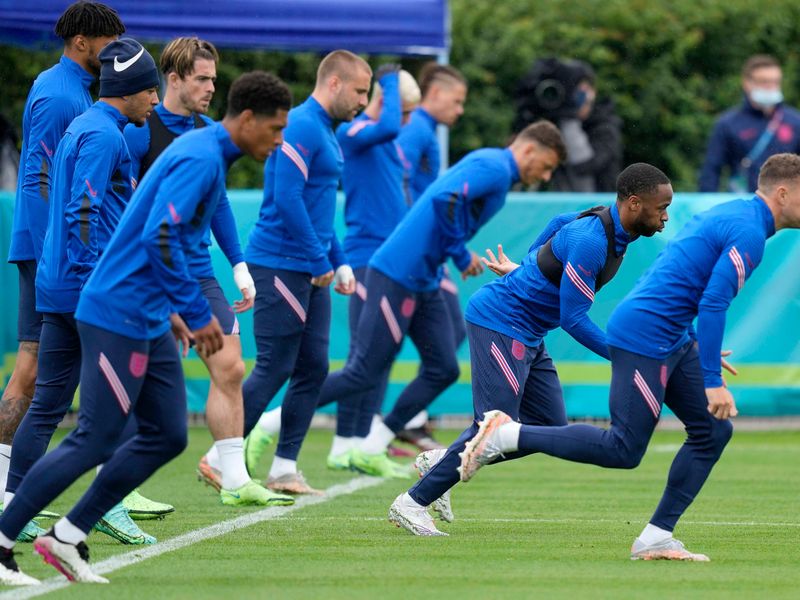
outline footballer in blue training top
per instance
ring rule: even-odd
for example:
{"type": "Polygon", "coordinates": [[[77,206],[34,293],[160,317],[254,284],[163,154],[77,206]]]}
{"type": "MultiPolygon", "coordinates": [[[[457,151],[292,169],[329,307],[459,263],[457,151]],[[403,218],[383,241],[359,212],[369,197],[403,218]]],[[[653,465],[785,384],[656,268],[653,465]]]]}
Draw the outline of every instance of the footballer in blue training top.
{"type": "MultiPolygon", "coordinates": [[[[548,331],[561,327],[583,345],[604,358],[609,358],[605,334],[588,316],[596,292],[616,274],[629,244],[641,236],[651,236],[663,229],[672,195],[669,178],[650,164],[638,163],[628,167],[617,178],[617,202],[609,207],[597,207],[581,213],[569,213],[555,217],[539,236],[519,266],[508,260],[485,262],[493,271],[507,275],[484,286],[470,299],[466,312],[471,364],[475,422],[445,451],[432,451],[425,461],[429,467],[424,477],[405,494],[398,496],[390,510],[390,520],[418,535],[440,535],[424,507],[432,505],[444,520],[452,521],[453,515],[449,500],[449,490],[459,479],[457,469],[464,446],[478,433],[478,422],[486,411],[501,410],[526,424],[548,426],[564,426],[567,422],[559,378],[543,340],[548,331]]],[[[520,458],[525,453],[516,453],[506,458],[520,458]]]]}
{"type": "Polygon", "coordinates": [[[461,480],[468,480],[477,469],[506,453],[543,453],[569,460],[613,468],[635,468],[641,461],[665,403],[684,424],[688,436],[672,463],[666,487],[657,509],[631,549],[631,559],[709,560],[706,555],[688,551],[672,534],[679,519],[696,497],[732,435],[731,417],[738,415],[733,396],[722,380],[721,368],[733,369],[720,357],[727,309],[761,260],[767,239],[780,229],[800,227],[800,155],[778,154],[767,159],[759,174],[758,188],[754,197],[723,203],[694,217],[672,240],[609,318],[607,337],[612,365],[610,399],[611,426],[608,430],[581,424],[558,427],[542,427],[517,423],[501,410],[485,413],[479,431],[465,449],[461,463],[461,480]]]}
{"type": "Polygon", "coordinates": [[[371,474],[402,477],[406,473],[385,455],[388,444],[410,419],[428,406],[439,394],[456,380],[459,374],[452,331],[439,284],[439,268],[446,259],[452,258],[464,277],[478,275],[483,269],[479,257],[465,245],[485,223],[499,211],[511,186],[518,181],[529,183],[547,179],[565,154],[560,132],[549,122],[539,122],[523,130],[508,148],[480,149],[469,154],[429,187],[370,261],[366,276],[367,302],[362,312],[356,336],[357,345],[343,370],[328,376],[320,395],[320,402],[361,402],[365,393],[380,384],[382,375],[399,350],[407,332],[421,354],[422,365],[418,375],[402,392],[394,408],[381,423],[374,426],[362,444],[351,451],[351,462],[357,469],[371,474]]]}

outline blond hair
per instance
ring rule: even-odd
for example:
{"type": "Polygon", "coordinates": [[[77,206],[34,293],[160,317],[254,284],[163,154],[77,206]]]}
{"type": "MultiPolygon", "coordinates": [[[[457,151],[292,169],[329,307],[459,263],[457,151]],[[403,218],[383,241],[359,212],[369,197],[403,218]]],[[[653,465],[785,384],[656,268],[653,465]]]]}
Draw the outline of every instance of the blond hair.
{"type": "Polygon", "coordinates": [[[316,83],[320,85],[327,81],[331,76],[337,76],[344,81],[351,79],[357,69],[360,68],[371,74],[372,72],[371,68],[366,61],[352,52],[345,50],[335,50],[324,57],[318,68],[316,83]]]}
{"type": "Polygon", "coordinates": [[[211,43],[196,37],[180,37],[171,41],[162,52],[160,60],[160,69],[165,76],[174,71],[182,79],[194,73],[194,62],[199,59],[211,60],[216,63],[220,60],[217,50],[211,43]]]}

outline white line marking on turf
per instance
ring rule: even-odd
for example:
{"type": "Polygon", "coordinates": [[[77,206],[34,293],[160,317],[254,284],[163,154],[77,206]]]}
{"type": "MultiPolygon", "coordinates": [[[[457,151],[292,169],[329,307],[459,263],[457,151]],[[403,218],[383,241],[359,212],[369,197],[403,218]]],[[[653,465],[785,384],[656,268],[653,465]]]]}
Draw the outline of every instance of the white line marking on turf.
{"type": "MultiPolygon", "coordinates": [[[[632,518],[626,519],[598,519],[594,518],[588,519],[564,518],[457,518],[457,522],[472,523],[531,523],[554,524],[585,523],[612,523],[619,524],[637,520],[632,518]]],[[[680,521],[682,525],[724,526],[767,527],[800,528],[800,522],[755,522],[749,521],[745,522],[707,521],[680,521]]],[[[307,520],[322,521],[386,521],[383,517],[328,516],[326,517],[293,517],[292,521],[303,521],[307,520]]],[[[643,522],[647,517],[642,517],[643,522]]]]}
{"type": "MultiPolygon", "coordinates": [[[[299,498],[293,506],[267,508],[186,533],[151,546],[114,556],[92,565],[92,570],[98,574],[106,574],[160,555],[170,552],[262,522],[281,518],[294,511],[306,507],[327,502],[341,496],[349,495],[358,491],[379,485],[388,480],[380,478],[360,476],[345,483],[332,486],[325,491],[325,496],[306,496],[299,498]]],[[[9,599],[22,600],[43,595],[69,586],[70,582],[61,575],[43,581],[41,585],[15,588],[0,594],[0,599],[9,599]]]]}

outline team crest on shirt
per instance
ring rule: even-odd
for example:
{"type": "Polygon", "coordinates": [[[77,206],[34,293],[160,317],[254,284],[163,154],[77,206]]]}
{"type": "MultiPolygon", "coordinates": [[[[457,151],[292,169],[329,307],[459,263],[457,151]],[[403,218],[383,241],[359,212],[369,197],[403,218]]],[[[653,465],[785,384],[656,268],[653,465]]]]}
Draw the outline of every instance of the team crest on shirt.
{"type": "Polygon", "coordinates": [[[668,373],[667,366],[665,365],[661,365],[660,374],[660,382],[663,388],[666,388],[668,380],[668,373]]]}
{"type": "Polygon", "coordinates": [[[404,299],[401,305],[401,313],[403,317],[408,319],[412,316],[415,309],[415,300],[409,297],[404,299]]]}
{"type": "Polygon", "coordinates": [[[513,340],[511,352],[513,357],[518,360],[522,360],[525,355],[525,345],[520,342],[516,340],[513,340]]]}
{"type": "Polygon", "coordinates": [[[129,369],[132,375],[137,378],[142,377],[146,372],[148,361],[148,355],[143,353],[136,352],[132,352],[129,363],[129,369]]]}

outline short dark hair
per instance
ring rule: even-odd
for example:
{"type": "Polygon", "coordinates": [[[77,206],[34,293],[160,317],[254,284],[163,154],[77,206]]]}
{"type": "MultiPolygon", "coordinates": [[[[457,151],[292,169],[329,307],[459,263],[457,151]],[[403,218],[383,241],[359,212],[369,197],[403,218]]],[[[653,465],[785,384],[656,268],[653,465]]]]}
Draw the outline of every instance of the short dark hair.
{"type": "Polygon", "coordinates": [[[660,185],[670,185],[671,181],[661,170],[654,166],[647,163],[640,162],[632,164],[625,168],[619,175],[616,183],[617,195],[619,199],[626,199],[634,195],[640,196],[647,194],[655,194],[660,185]]]}
{"type": "Polygon", "coordinates": [[[347,50],[335,50],[325,56],[318,67],[317,74],[316,83],[319,84],[323,82],[333,75],[337,75],[341,80],[349,80],[351,75],[356,68],[360,68],[372,74],[372,69],[366,61],[357,55],[347,50]]]}
{"type": "Polygon", "coordinates": [[[534,141],[544,147],[555,151],[560,162],[566,161],[567,157],[567,150],[561,134],[559,130],[552,122],[543,119],[535,122],[527,126],[515,136],[514,141],[534,141]]]}
{"type": "Polygon", "coordinates": [[[282,109],[288,111],[291,107],[292,100],[291,93],[287,85],[278,77],[270,73],[262,71],[252,71],[239,76],[232,84],[228,94],[228,100],[226,116],[235,117],[248,108],[256,115],[270,117],[275,115],[278,110],[282,109]]]}
{"type": "Polygon", "coordinates": [[[780,63],[773,56],[762,54],[750,56],[744,64],[742,70],[742,76],[745,78],[749,78],[753,73],[755,71],[762,68],[772,67],[776,67],[780,68],[780,63]]]}
{"type": "Polygon", "coordinates": [[[55,26],[55,34],[66,42],[77,35],[82,35],[90,38],[118,36],[123,34],[126,29],[118,14],[113,8],[101,3],[81,0],[69,6],[59,18],[55,26]]]}
{"type": "Polygon", "coordinates": [[[764,163],[759,172],[758,181],[758,188],[762,190],[770,190],[777,184],[794,180],[800,178],[800,156],[790,153],[780,153],[772,156],[764,163]]]}
{"type": "Polygon", "coordinates": [[[211,60],[216,64],[219,60],[219,55],[214,45],[207,41],[194,37],[180,37],[169,42],[162,52],[160,59],[160,69],[165,76],[174,71],[182,79],[194,73],[194,62],[199,59],[211,60]]]}
{"type": "Polygon", "coordinates": [[[433,84],[442,84],[447,85],[460,84],[467,87],[467,80],[460,71],[450,65],[442,65],[432,61],[425,64],[421,69],[417,78],[420,84],[421,95],[424,99],[433,84]]]}

